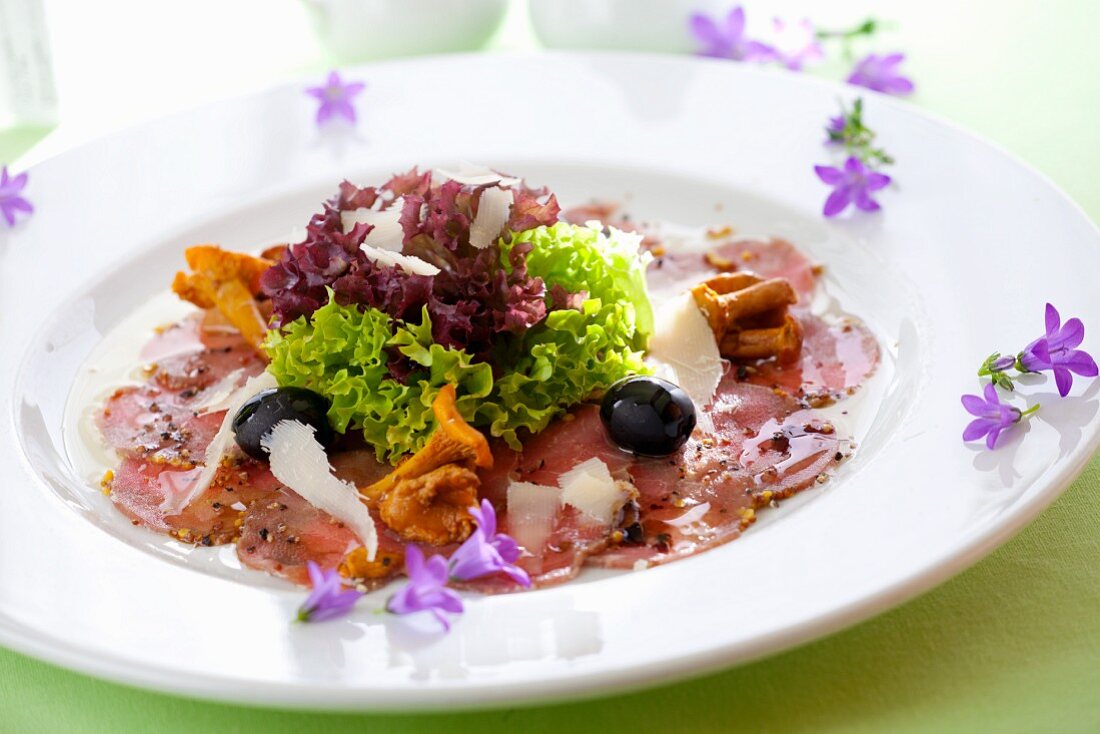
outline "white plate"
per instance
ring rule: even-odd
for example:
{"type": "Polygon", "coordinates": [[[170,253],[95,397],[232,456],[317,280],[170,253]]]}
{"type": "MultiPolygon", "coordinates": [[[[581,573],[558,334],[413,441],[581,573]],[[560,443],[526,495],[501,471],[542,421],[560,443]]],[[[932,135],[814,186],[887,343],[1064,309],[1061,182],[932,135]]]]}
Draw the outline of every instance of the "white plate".
{"type": "Polygon", "coordinates": [[[310,102],[295,84],[158,121],[69,152],[34,167],[29,190],[38,212],[1,242],[0,371],[0,642],[48,660],[111,679],[179,693],[270,705],[368,709],[461,707],[578,696],[654,683],[754,658],[842,628],[911,597],[966,567],[1021,528],[1066,486],[1097,447],[1097,384],[1079,384],[1072,398],[1057,401],[1048,382],[1034,388],[1045,405],[1030,427],[993,454],[962,443],[961,393],[978,391],[975,368],[992,349],[1017,350],[1042,331],[1045,300],[1097,327],[1100,301],[1092,282],[1100,267],[1097,231],[1073,203],[1039,175],[987,144],[891,100],[867,94],[866,118],[898,161],[882,214],[826,221],[818,214],[827,191],[810,169],[833,155],[821,145],[823,123],[854,90],[787,73],[760,71],[729,63],[622,55],[554,55],[527,57],[454,57],[380,65],[349,74],[370,81],[359,133],[321,135],[312,126],[310,102]],[[79,369],[105,333],[166,287],[186,244],[212,240],[240,248],[278,239],[303,222],[341,178],[375,182],[412,164],[455,164],[463,159],[487,163],[551,185],[567,200],[625,196],[634,213],[699,224],[729,221],[742,230],[787,236],[828,266],[828,287],[879,333],[889,354],[880,404],[861,405],[860,451],[833,481],[723,548],[657,569],[578,581],[534,593],[468,600],[468,613],[448,637],[419,643],[368,610],[348,620],[311,626],[289,624],[302,593],[252,573],[229,579],[120,518],[71,463],[62,432],[66,399],[79,369]]]}

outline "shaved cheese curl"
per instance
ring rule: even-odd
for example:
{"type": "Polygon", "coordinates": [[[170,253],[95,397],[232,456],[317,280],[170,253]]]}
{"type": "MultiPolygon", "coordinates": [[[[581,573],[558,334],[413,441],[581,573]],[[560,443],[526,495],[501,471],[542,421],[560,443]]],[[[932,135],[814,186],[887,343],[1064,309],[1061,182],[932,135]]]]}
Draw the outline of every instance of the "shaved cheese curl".
{"type": "Polygon", "coordinates": [[[277,479],[312,505],[341,521],[358,536],[366,549],[368,560],[373,561],[377,552],[378,542],[375,524],[367,506],[362,502],[355,486],[336,477],[323,447],[315,438],[313,428],[292,420],[284,420],[276,424],[270,433],[262,439],[261,445],[268,453],[272,473],[277,479]]]}

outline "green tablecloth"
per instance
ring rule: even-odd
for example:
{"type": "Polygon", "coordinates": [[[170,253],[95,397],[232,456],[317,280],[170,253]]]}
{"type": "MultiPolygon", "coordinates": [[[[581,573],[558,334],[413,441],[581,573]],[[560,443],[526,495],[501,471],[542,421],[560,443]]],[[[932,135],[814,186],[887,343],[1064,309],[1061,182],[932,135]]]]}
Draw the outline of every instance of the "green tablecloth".
{"type": "MultiPolygon", "coordinates": [[[[359,716],[277,712],[203,703],[128,689],[58,669],[0,649],[0,732],[284,732],[441,731],[559,733],[563,731],[643,732],[811,731],[815,732],[1100,731],[1100,461],[1095,460],[1064,496],[1018,537],[965,573],[913,602],[839,634],[776,657],[705,678],[633,694],[552,707],[460,714],[359,716]]],[[[908,70],[920,86],[914,101],[996,141],[1048,174],[1100,221],[1100,126],[1100,45],[1096,42],[1100,5],[1089,0],[1018,2],[928,0],[889,10],[900,28],[882,43],[909,52],[908,70]]],[[[853,17],[872,3],[842,2],[812,14],[853,17]]],[[[1100,314],[1082,314],[1094,330],[1100,328],[1100,314]]],[[[748,11],[772,12],[772,7],[748,1],[748,11]]],[[[203,6],[214,13],[215,4],[196,2],[179,8],[203,6]]],[[[124,0],[100,3],[123,8],[124,0]]],[[[1,159],[20,151],[0,150],[1,159]]],[[[497,45],[518,45],[507,38],[497,45]]]]}

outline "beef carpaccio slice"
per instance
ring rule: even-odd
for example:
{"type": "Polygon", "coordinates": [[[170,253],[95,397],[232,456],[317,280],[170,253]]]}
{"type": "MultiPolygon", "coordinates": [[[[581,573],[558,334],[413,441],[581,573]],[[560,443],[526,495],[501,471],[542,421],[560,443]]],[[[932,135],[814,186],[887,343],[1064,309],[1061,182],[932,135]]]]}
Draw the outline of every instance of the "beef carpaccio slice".
{"type": "MultiPolygon", "coordinates": [[[[596,457],[608,465],[614,477],[631,481],[639,492],[635,506],[628,506],[617,528],[605,528],[602,536],[581,525],[577,514],[561,512],[554,534],[574,533],[564,551],[555,552],[550,569],[543,569],[546,558],[523,559],[521,563],[541,585],[566,579],[584,564],[622,568],[661,563],[730,541],[755,520],[755,510],[809,487],[835,465],[847,451],[847,443],[837,437],[834,427],[781,391],[739,382],[728,376],[720,386],[712,411],[714,434],[699,432],[673,456],[660,459],[634,457],[613,446],[607,439],[596,406],[587,405],[570,412],[571,420],[556,423],[526,444],[512,474],[523,481],[552,486],[561,475],[583,461],[596,457]]],[[[500,526],[514,533],[505,507],[500,526]]]]}
{"type": "Polygon", "coordinates": [[[797,364],[782,367],[773,361],[764,362],[744,371],[743,379],[747,382],[785,390],[799,398],[807,405],[820,407],[841,400],[854,393],[877,368],[880,357],[879,346],[873,334],[857,319],[845,318],[836,323],[829,323],[820,317],[801,310],[793,312],[803,329],[803,343],[801,356],[797,364]]]}
{"type": "Polygon", "coordinates": [[[222,422],[223,412],[200,413],[197,409],[207,402],[208,391],[220,391],[227,379],[240,383],[264,370],[264,363],[236,332],[204,330],[202,315],[196,314],[178,323],[161,329],[141,353],[146,364],[141,368],[143,383],[120,388],[111,395],[97,418],[97,423],[105,442],[123,456],[146,459],[154,464],[165,464],[180,469],[188,469],[201,462],[206,447],[222,422]]]}
{"type": "MultiPolygon", "coordinates": [[[[278,575],[303,585],[308,583],[307,563],[312,560],[324,568],[337,568],[348,553],[361,544],[356,537],[344,524],[308,503],[290,489],[282,488],[275,493],[251,502],[243,514],[243,523],[237,545],[237,554],[244,565],[278,575]]],[[[401,556],[402,543],[376,520],[380,553],[401,556]]],[[[401,570],[395,565],[393,572],[401,570]]]]}
{"type": "Polygon", "coordinates": [[[207,447],[224,418],[224,411],[201,413],[198,409],[212,397],[208,392],[227,389],[226,381],[240,383],[263,370],[264,363],[236,333],[204,329],[202,314],[197,314],[159,331],[141,353],[147,364],[141,369],[146,382],[115,390],[96,419],[105,442],[121,456],[120,464],[103,482],[116,506],[130,518],[157,531],[169,533],[183,541],[206,545],[230,542],[237,536],[242,508],[252,500],[278,490],[279,485],[262,464],[243,457],[220,467],[209,489],[176,514],[173,499],[184,492],[189,480],[197,475],[207,447]]]}
{"type": "Polygon", "coordinates": [[[180,470],[169,465],[125,455],[109,483],[110,496],[117,507],[130,518],[154,530],[170,534],[182,541],[209,546],[233,542],[239,534],[246,509],[252,502],[277,494],[281,487],[263,464],[248,459],[222,465],[207,491],[194,499],[179,514],[169,510],[171,494],[185,490],[187,480],[192,479],[200,469],[180,470]]]}
{"type": "Polygon", "coordinates": [[[790,313],[800,324],[803,334],[802,352],[797,365],[781,365],[771,360],[752,365],[740,365],[740,380],[768,387],[779,388],[798,398],[805,407],[822,407],[850,395],[871,376],[880,362],[880,349],[875,337],[859,319],[846,315],[827,319],[811,312],[810,305],[820,272],[799,250],[783,239],[736,239],[722,242],[706,253],[665,249],[660,243],[650,246],[656,255],[648,273],[649,288],[656,298],[673,296],[724,270],[747,270],[767,278],[780,277],[788,279],[798,296],[799,302],[790,313]]]}
{"type": "MultiPolygon", "coordinates": [[[[119,453],[121,461],[105,483],[116,506],[136,523],[186,542],[209,546],[236,542],[241,563],[305,584],[308,560],[334,567],[358,541],[342,523],[310,505],[278,482],[265,465],[238,453],[222,464],[209,488],[177,513],[178,497],[199,472],[206,449],[223,420],[225,411],[202,413],[198,409],[212,397],[207,391],[221,391],[263,371],[264,363],[236,332],[224,328],[206,329],[200,314],[161,330],[143,351],[145,383],[119,389],[107,399],[97,421],[105,442],[119,453]]],[[[365,485],[388,472],[368,451],[348,451],[334,457],[334,465],[340,477],[365,485]]],[[[379,533],[383,549],[398,543],[391,535],[379,533]]]]}

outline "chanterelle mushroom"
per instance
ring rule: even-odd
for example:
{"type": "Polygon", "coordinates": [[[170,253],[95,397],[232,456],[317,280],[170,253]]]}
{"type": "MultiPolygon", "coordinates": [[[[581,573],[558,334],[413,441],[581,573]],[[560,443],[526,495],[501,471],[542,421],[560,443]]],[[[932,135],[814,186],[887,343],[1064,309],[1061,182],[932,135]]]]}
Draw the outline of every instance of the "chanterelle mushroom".
{"type": "Polygon", "coordinates": [[[492,467],[493,458],[485,437],[462,418],[457,409],[455,386],[447,385],[440,390],[432,405],[438,426],[423,448],[401,463],[386,477],[361,490],[363,497],[372,504],[376,503],[382,521],[406,540],[440,545],[465,539],[473,529],[473,520],[467,509],[477,504],[477,490],[481,484],[474,469],[492,467]]]}
{"type": "Polygon", "coordinates": [[[366,548],[362,546],[358,546],[346,555],[338,567],[338,571],[343,578],[353,579],[359,582],[375,582],[386,579],[400,571],[404,563],[403,553],[399,551],[388,551],[380,549],[373,561],[368,560],[366,548]]]}
{"type": "Polygon", "coordinates": [[[757,359],[775,357],[780,363],[790,363],[797,359],[801,351],[802,333],[799,324],[788,312],[789,306],[797,303],[797,296],[789,282],[782,278],[764,279],[752,273],[732,272],[721,274],[695,286],[692,291],[696,303],[704,313],[719,345],[720,354],[730,359],[757,359]]]}
{"type": "Polygon", "coordinates": [[[199,245],[186,249],[185,256],[192,273],[177,272],[172,287],[173,291],[183,299],[205,309],[216,308],[238,329],[249,344],[259,352],[267,333],[267,328],[254,297],[260,292],[259,283],[260,275],[273,264],[272,260],[224,250],[214,245],[199,245]]]}
{"type": "Polygon", "coordinates": [[[468,508],[477,505],[477,491],[481,482],[474,471],[458,464],[446,464],[419,476],[400,480],[382,496],[378,506],[381,520],[405,540],[438,545],[464,540],[473,531],[474,523],[468,508]]]}

